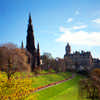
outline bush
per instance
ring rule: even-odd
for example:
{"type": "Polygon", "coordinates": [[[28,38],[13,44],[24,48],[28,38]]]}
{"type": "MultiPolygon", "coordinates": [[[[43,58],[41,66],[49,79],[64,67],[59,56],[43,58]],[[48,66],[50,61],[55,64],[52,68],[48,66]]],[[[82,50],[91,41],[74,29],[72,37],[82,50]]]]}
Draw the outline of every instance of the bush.
{"type": "Polygon", "coordinates": [[[89,99],[90,100],[100,100],[100,69],[97,68],[95,69],[90,73],[90,77],[86,79],[80,81],[80,88],[81,92],[80,90],[81,95],[85,96],[84,97],[89,99]]]}
{"type": "Polygon", "coordinates": [[[56,71],[54,70],[51,68],[50,67],[49,72],[53,72],[52,73],[56,71]]]}

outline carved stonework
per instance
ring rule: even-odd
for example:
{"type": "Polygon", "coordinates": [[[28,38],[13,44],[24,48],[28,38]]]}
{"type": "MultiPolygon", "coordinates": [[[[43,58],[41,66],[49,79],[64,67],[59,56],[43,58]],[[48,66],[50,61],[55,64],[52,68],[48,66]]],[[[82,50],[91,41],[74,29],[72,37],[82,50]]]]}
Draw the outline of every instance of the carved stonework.
{"type": "Polygon", "coordinates": [[[32,54],[31,61],[31,70],[34,71],[36,59],[36,50],[35,46],[34,33],[32,23],[31,15],[29,13],[29,22],[27,32],[27,37],[26,48],[29,53],[30,51],[31,56],[32,54]]]}
{"type": "Polygon", "coordinates": [[[22,40],[21,47],[21,49],[24,49],[24,45],[22,40]]]}
{"type": "Polygon", "coordinates": [[[39,44],[38,42],[37,51],[37,66],[40,66],[40,51],[39,44]]]}
{"type": "Polygon", "coordinates": [[[70,54],[71,52],[71,48],[68,42],[67,45],[65,49],[66,54],[64,55],[66,56],[70,54]]]}
{"type": "Polygon", "coordinates": [[[34,56],[35,50],[35,44],[34,35],[32,23],[31,15],[29,15],[29,22],[27,32],[27,40],[26,47],[29,52],[34,56]]]}
{"type": "Polygon", "coordinates": [[[71,53],[71,48],[69,44],[67,44],[66,49],[65,47],[66,52],[64,56],[64,60],[67,68],[68,69],[81,70],[82,69],[86,70],[90,68],[91,70],[92,64],[92,57],[91,52],[87,52],[83,51],[79,52],[77,51],[73,53],[71,53]],[[88,66],[86,69],[85,66],[88,66]]]}

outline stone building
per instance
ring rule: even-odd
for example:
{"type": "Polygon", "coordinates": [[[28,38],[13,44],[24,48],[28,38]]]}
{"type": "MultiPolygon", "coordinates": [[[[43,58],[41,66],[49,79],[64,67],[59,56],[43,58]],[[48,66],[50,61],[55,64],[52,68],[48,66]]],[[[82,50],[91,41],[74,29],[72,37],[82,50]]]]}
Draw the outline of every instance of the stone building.
{"type": "Polygon", "coordinates": [[[93,58],[93,69],[96,68],[100,68],[100,59],[96,58],[93,58]]]}
{"type": "Polygon", "coordinates": [[[91,69],[92,67],[92,57],[91,52],[85,52],[83,51],[79,52],[77,51],[73,53],[71,53],[71,46],[69,44],[69,42],[65,48],[65,52],[66,52],[64,56],[64,58],[66,69],[79,71],[83,70],[87,70],[87,71],[91,69]]]}
{"type": "Polygon", "coordinates": [[[31,16],[29,13],[29,20],[27,32],[26,43],[26,49],[30,54],[30,56],[28,58],[28,62],[31,66],[31,71],[35,71],[33,70],[37,67],[35,66],[40,66],[40,59],[39,55],[40,57],[39,43],[38,44],[37,48],[38,46],[37,50],[35,47],[35,43],[34,32],[32,22],[31,16]]]}

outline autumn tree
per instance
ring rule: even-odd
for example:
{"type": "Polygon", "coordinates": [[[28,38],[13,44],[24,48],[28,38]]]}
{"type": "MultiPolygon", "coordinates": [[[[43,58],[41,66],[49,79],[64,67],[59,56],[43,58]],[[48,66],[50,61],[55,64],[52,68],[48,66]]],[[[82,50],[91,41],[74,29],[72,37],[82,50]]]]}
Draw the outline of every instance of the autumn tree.
{"type": "Polygon", "coordinates": [[[14,68],[13,65],[11,56],[9,56],[8,61],[8,66],[7,64],[8,67],[6,71],[8,79],[9,81],[10,77],[16,72],[16,70],[12,68],[14,68]]]}
{"type": "Polygon", "coordinates": [[[5,44],[0,44],[0,47],[5,47],[9,49],[13,49],[18,48],[16,44],[10,43],[3,43],[5,44]]]}
{"type": "Polygon", "coordinates": [[[25,49],[13,48],[14,49],[10,48],[12,49],[2,46],[4,47],[0,47],[0,70],[7,72],[7,71],[9,68],[9,62],[11,64],[12,62],[12,66],[11,70],[14,71],[12,70],[21,71],[30,71],[30,65],[27,63],[28,61],[27,51],[23,50],[25,49]]]}
{"type": "Polygon", "coordinates": [[[51,53],[49,53],[45,52],[41,57],[43,64],[44,69],[48,70],[48,69],[50,66],[50,62],[52,58],[52,57],[51,53]]]}

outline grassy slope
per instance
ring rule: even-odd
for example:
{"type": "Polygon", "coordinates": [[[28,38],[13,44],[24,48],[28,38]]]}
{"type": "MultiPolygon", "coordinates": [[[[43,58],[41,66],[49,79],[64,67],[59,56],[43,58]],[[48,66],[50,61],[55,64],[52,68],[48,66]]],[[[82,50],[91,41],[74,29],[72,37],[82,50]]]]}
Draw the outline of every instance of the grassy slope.
{"type": "Polygon", "coordinates": [[[34,93],[34,95],[38,95],[38,100],[79,100],[78,91],[78,83],[81,77],[79,76],[77,76],[71,80],[68,81],[57,85],[56,86],[50,87],[44,90],[42,90],[36,93],[34,93]]]}
{"type": "MultiPolygon", "coordinates": [[[[35,76],[34,74],[30,73],[24,73],[26,72],[22,73],[17,72],[17,73],[14,74],[14,77],[17,79],[15,81],[19,80],[20,78],[20,80],[25,79],[29,78],[27,79],[32,80],[32,84],[31,84],[33,88],[36,87],[43,86],[48,84],[54,82],[62,80],[71,76],[71,73],[66,72],[68,73],[63,73],[53,74],[43,75],[35,76]]],[[[0,80],[2,81],[6,80],[4,81],[7,81],[7,77],[6,73],[2,72],[0,72],[0,80]]],[[[37,94],[34,95],[30,96],[29,96],[27,100],[31,100],[35,97],[37,97],[37,94]]],[[[9,89],[7,89],[6,91],[7,93],[9,89]]],[[[34,99],[36,100],[36,98],[34,99]]]]}
{"type": "Polygon", "coordinates": [[[68,73],[64,73],[52,74],[44,75],[36,76],[31,78],[32,80],[32,86],[35,87],[43,86],[49,84],[53,82],[56,82],[62,80],[71,76],[71,73],[66,72],[68,73]]]}
{"type": "MultiPolygon", "coordinates": [[[[81,77],[79,76],[77,76],[71,80],[68,81],[57,85],[52,87],[50,87],[46,89],[40,91],[33,94],[30,94],[28,97],[28,98],[25,99],[30,100],[32,99],[27,99],[29,98],[33,98],[35,96],[38,98],[34,100],[79,100],[78,93],[78,81],[79,81],[81,77]]],[[[30,80],[32,80],[32,86],[35,87],[43,86],[50,83],[62,80],[69,77],[70,75],[71,77],[71,73],[67,73],[69,72],[65,73],[52,74],[48,75],[43,75],[30,77],[30,80]]],[[[28,74],[24,73],[18,74],[20,73],[16,73],[15,76],[22,77],[28,77],[28,74]]],[[[0,76],[3,76],[1,77],[2,79],[6,78],[6,75],[5,74],[1,74],[0,76]]],[[[30,75],[32,75],[31,73],[30,75]]]]}
{"type": "Polygon", "coordinates": [[[80,78],[78,75],[77,77],[72,80],[71,79],[71,84],[67,83],[69,86],[66,91],[65,89],[64,91],[60,93],[56,96],[50,99],[51,100],[79,100],[78,91],[79,93],[78,88],[78,82],[80,78]]]}
{"type": "MultiPolygon", "coordinates": [[[[56,82],[62,80],[71,76],[71,73],[67,72],[65,73],[61,72],[63,73],[59,73],[55,74],[57,73],[53,74],[43,75],[35,76],[35,75],[31,73],[22,72],[20,73],[18,72],[14,74],[15,79],[16,77],[21,79],[28,78],[31,80],[32,80],[32,86],[35,88],[41,86],[43,86],[49,84],[53,82],[56,82]]],[[[7,76],[5,72],[0,72],[0,80],[7,80],[7,76]]]]}

